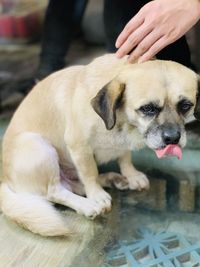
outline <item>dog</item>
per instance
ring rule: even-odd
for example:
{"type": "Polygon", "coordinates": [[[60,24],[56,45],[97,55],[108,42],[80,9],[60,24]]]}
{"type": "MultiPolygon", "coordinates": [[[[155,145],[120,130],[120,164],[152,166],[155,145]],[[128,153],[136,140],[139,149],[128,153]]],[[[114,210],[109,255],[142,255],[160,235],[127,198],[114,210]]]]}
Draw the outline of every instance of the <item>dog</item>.
{"type": "Polygon", "coordinates": [[[57,203],[68,207],[88,217],[93,218],[106,212],[111,209],[111,197],[102,187],[115,185],[119,189],[145,190],[149,188],[149,182],[146,176],[135,168],[132,162],[131,151],[137,150],[147,146],[155,151],[159,157],[160,152],[180,157],[181,149],[186,143],[186,135],[184,125],[187,118],[194,114],[199,119],[198,90],[198,75],[186,67],[171,61],[154,60],[139,64],[129,64],[126,56],[122,59],[117,59],[114,54],[107,54],[96,59],[86,66],[73,66],[54,73],[37,84],[23,101],[16,111],[8,127],[3,140],[3,169],[4,177],[1,185],[0,194],[1,209],[7,217],[33,232],[45,236],[71,235],[71,230],[60,214],[51,203],[57,203]],[[112,172],[99,174],[97,166],[112,160],[117,160],[121,174],[112,172]]]}

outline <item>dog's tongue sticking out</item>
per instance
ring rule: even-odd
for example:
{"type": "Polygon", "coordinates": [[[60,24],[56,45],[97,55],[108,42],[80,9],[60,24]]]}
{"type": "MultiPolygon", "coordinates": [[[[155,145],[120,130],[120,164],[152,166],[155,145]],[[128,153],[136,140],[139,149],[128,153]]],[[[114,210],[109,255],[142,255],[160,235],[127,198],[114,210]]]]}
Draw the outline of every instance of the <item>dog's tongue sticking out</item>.
{"type": "Polygon", "coordinates": [[[182,151],[180,147],[181,146],[170,144],[172,145],[168,145],[163,149],[159,149],[155,151],[158,158],[161,158],[167,155],[174,156],[176,156],[180,161],[182,157],[182,151]]]}

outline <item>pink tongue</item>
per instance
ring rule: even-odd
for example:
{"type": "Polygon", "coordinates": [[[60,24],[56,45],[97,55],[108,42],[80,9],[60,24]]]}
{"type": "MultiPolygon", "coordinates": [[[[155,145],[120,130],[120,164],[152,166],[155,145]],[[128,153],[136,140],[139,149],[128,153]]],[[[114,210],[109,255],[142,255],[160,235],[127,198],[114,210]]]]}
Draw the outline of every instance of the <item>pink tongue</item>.
{"type": "Polygon", "coordinates": [[[163,149],[159,149],[155,151],[158,158],[161,158],[167,155],[175,156],[180,160],[182,157],[182,153],[181,149],[178,145],[174,145],[170,144],[172,145],[168,145],[163,149]]]}

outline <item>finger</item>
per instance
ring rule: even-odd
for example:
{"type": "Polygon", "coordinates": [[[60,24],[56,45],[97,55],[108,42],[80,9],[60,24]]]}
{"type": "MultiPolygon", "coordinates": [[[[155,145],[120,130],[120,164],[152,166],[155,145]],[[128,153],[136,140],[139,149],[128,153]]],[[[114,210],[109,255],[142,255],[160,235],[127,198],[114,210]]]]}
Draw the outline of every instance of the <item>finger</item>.
{"type": "Polygon", "coordinates": [[[123,30],[118,37],[115,44],[116,48],[119,48],[127,39],[129,35],[133,32],[139,27],[143,24],[144,20],[143,16],[137,15],[133,17],[126,25],[123,30]]]}
{"type": "Polygon", "coordinates": [[[128,60],[131,64],[133,62],[145,54],[153,45],[156,42],[162,37],[161,33],[158,32],[154,30],[155,31],[152,31],[141,41],[130,55],[128,59],[128,60]]]}
{"type": "Polygon", "coordinates": [[[142,24],[136,31],[131,34],[118,50],[116,53],[116,56],[120,58],[126,55],[131,51],[152,31],[152,28],[148,27],[144,24],[142,24]]]}
{"type": "Polygon", "coordinates": [[[152,47],[148,49],[144,55],[139,58],[138,63],[141,63],[151,59],[152,58],[165,47],[171,43],[171,42],[168,41],[164,35],[163,37],[161,37],[158,41],[154,43],[152,47]]]}

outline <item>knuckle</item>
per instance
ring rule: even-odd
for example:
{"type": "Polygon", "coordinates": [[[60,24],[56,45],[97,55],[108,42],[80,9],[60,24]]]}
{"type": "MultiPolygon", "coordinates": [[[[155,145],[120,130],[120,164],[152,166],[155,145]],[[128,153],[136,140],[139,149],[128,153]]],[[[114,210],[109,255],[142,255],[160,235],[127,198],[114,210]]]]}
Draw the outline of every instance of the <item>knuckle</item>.
{"type": "Polygon", "coordinates": [[[130,36],[128,39],[128,40],[129,45],[133,45],[132,46],[136,44],[136,40],[134,36],[130,36]]]}
{"type": "Polygon", "coordinates": [[[142,10],[145,12],[149,12],[152,8],[152,3],[151,2],[147,3],[147,4],[143,6],[142,10]]]}
{"type": "Polygon", "coordinates": [[[124,28],[124,31],[127,33],[125,34],[130,34],[133,30],[135,22],[133,19],[132,20],[128,22],[124,28]]]}
{"type": "Polygon", "coordinates": [[[162,49],[161,46],[157,45],[152,49],[150,50],[148,54],[147,53],[148,58],[152,58],[162,49]]]}
{"type": "Polygon", "coordinates": [[[142,42],[139,46],[139,50],[142,52],[145,52],[147,49],[147,45],[146,44],[142,44],[142,42]]]}
{"type": "Polygon", "coordinates": [[[130,32],[132,27],[133,26],[129,23],[125,26],[124,30],[127,32],[130,32]]]}
{"type": "Polygon", "coordinates": [[[179,30],[177,29],[173,29],[166,34],[166,38],[164,39],[171,41],[175,41],[179,35],[179,30]]]}
{"type": "Polygon", "coordinates": [[[171,35],[171,38],[170,38],[172,42],[176,41],[178,39],[179,33],[178,31],[173,31],[171,35]]]}

